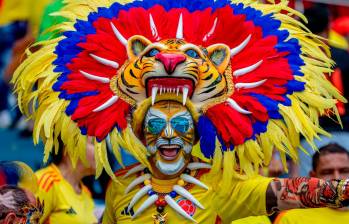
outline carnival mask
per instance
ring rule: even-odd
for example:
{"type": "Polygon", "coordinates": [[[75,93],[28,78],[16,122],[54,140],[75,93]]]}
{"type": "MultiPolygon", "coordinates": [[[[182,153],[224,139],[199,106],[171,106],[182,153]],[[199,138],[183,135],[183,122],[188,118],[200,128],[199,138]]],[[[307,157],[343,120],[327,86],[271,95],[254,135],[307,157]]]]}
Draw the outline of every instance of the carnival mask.
{"type": "Polygon", "coordinates": [[[172,175],[176,174],[183,169],[191,152],[194,141],[194,126],[193,119],[189,111],[179,103],[174,101],[162,101],[157,103],[148,110],[144,122],[144,129],[146,145],[149,153],[153,156],[156,168],[162,173],[166,175],[172,175]]]}

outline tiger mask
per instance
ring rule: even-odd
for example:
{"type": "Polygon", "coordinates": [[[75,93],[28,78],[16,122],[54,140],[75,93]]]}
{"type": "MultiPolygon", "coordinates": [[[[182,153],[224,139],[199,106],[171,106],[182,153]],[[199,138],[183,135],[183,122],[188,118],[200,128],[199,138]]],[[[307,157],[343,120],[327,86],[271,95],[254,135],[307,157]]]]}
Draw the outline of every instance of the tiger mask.
{"type": "Polygon", "coordinates": [[[228,91],[228,81],[225,76],[225,72],[230,62],[230,51],[229,47],[223,44],[215,44],[205,48],[188,43],[182,39],[168,39],[153,43],[143,36],[136,35],[129,38],[127,46],[128,62],[127,61],[117,79],[118,88],[128,97],[137,102],[141,102],[146,98],[151,97],[153,105],[157,96],[167,94],[182,97],[182,102],[184,106],[188,97],[199,109],[208,103],[217,101],[218,98],[224,96],[228,91]]]}

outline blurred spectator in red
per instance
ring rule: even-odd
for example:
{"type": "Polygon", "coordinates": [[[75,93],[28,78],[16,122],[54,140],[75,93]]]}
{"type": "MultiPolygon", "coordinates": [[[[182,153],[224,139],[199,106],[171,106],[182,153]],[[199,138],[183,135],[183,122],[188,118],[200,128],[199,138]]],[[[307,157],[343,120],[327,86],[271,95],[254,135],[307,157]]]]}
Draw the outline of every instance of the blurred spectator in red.
{"type": "MultiPolygon", "coordinates": [[[[329,77],[333,84],[341,91],[344,96],[348,99],[349,93],[349,54],[347,50],[341,49],[332,45],[329,41],[332,58],[336,64],[334,68],[335,72],[329,77]]],[[[308,20],[307,26],[312,32],[325,38],[329,38],[330,24],[330,12],[327,5],[319,4],[315,4],[314,6],[305,10],[304,13],[308,20]]],[[[338,108],[343,120],[345,130],[348,126],[348,120],[349,104],[337,104],[338,108]]],[[[329,119],[324,120],[323,126],[328,130],[335,127],[333,121],[329,121],[329,119]]]]}
{"type": "Polygon", "coordinates": [[[331,25],[330,40],[332,45],[338,48],[341,48],[345,50],[349,50],[349,43],[348,45],[349,39],[349,16],[342,16],[344,17],[340,17],[333,21],[331,25]]]}
{"type": "MultiPolygon", "coordinates": [[[[349,178],[349,153],[346,149],[342,147],[337,144],[329,144],[319,149],[319,151],[314,154],[312,164],[312,171],[308,174],[312,177],[314,177],[328,180],[333,179],[342,179],[349,178]]],[[[345,224],[349,223],[349,208],[334,209],[330,208],[319,208],[315,209],[298,209],[286,211],[281,213],[277,218],[273,224],[306,224],[310,223],[323,224],[333,223],[340,224],[345,224]]]]}

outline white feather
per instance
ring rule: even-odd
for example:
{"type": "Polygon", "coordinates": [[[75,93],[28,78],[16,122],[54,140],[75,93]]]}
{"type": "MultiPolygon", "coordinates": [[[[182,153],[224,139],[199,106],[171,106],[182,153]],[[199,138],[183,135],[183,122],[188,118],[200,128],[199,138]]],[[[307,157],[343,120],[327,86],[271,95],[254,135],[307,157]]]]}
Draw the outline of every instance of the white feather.
{"type": "Polygon", "coordinates": [[[112,97],[105,102],[105,103],[93,110],[93,112],[98,112],[103,110],[106,109],[111,106],[118,100],[118,96],[112,96],[112,97]]]}
{"type": "Polygon", "coordinates": [[[113,31],[118,40],[126,47],[127,46],[127,42],[126,38],[122,35],[112,22],[110,23],[113,31]]]}
{"type": "Polygon", "coordinates": [[[236,77],[241,76],[253,71],[259,67],[263,62],[263,60],[261,60],[256,63],[250,66],[240,69],[237,70],[233,72],[233,75],[236,77]]]}
{"type": "Polygon", "coordinates": [[[155,23],[151,14],[149,14],[150,26],[152,33],[153,36],[157,41],[160,40],[160,36],[159,38],[158,33],[155,23]]]}
{"type": "Polygon", "coordinates": [[[176,38],[179,39],[183,39],[183,18],[181,13],[180,15],[178,25],[176,34],[176,38]]]}
{"type": "Polygon", "coordinates": [[[265,79],[260,81],[249,83],[236,83],[234,86],[235,88],[240,89],[240,88],[247,89],[254,88],[259,86],[263,84],[263,83],[267,81],[267,79],[265,79]]]}
{"type": "Polygon", "coordinates": [[[103,58],[94,54],[90,53],[89,55],[98,62],[104,65],[109,66],[116,69],[120,66],[119,65],[117,62],[103,58]]]}
{"type": "Polygon", "coordinates": [[[247,114],[252,114],[251,112],[240,107],[233,99],[229,98],[226,101],[229,105],[230,106],[237,111],[243,114],[249,115],[247,114]]]}
{"type": "Polygon", "coordinates": [[[234,48],[230,50],[231,56],[232,57],[238,54],[239,53],[246,47],[250,40],[252,36],[250,34],[241,44],[234,48]]]}
{"type": "Polygon", "coordinates": [[[90,80],[99,81],[97,82],[105,83],[109,83],[110,81],[110,79],[108,78],[98,76],[94,75],[93,75],[82,70],[79,70],[80,73],[85,77],[90,80]]]}
{"type": "Polygon", "coordinates": [[[209,32],[204,36],[203,41],[206,42],[207,40],[214,32],[217,24],[218,18],[216,17],[214,21],[213,25],[209,32]]]}

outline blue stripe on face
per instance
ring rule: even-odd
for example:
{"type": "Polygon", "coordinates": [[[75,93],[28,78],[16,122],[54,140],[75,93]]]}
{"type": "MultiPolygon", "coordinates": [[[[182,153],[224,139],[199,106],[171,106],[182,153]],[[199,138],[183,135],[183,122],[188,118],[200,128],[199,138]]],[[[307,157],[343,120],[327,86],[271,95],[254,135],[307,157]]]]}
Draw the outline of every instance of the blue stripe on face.
{"type": "Polygon", "coordinates": [[[147,124],[147,128],[150,133],[156,135],[160,134],[165,127],[166,127],[166,123],[167,123],[165,119],[161,118],[153,118],[149,120],[147,124]]]}

